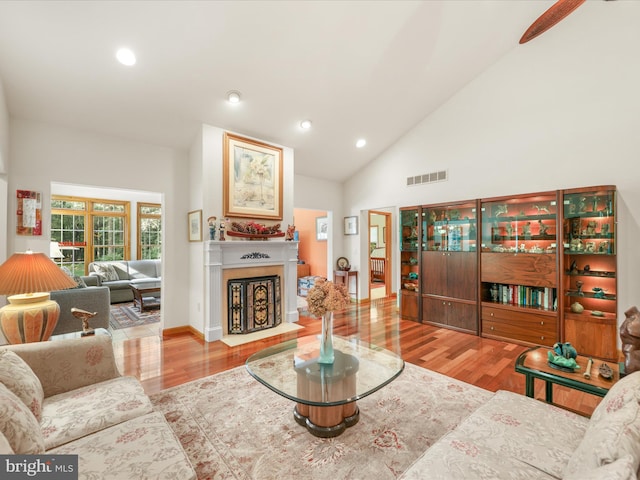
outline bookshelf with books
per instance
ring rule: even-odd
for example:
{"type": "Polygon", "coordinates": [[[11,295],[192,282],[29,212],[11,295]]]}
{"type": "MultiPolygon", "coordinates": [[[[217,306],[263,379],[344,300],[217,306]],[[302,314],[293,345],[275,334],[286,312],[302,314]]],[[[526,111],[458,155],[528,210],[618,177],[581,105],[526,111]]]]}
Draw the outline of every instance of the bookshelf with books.
{"type": "Polygon", "coordinates": [[[557,247],[558,243],[557,215],[558,209],[558,192],[539,193],[481,200],[481,244],[480,267],[481,329],[482,336],[535,345],[551,345],[560,340],[560,324],[558,312],[557,287],[559,283],[557,247]]]}

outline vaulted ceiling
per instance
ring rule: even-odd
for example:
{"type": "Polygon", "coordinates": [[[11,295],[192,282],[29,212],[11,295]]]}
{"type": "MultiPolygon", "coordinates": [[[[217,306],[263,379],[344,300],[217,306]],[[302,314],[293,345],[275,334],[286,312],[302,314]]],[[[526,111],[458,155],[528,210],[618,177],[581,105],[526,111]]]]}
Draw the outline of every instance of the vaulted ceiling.
{"type": "MultiPolygon", "coordinates": [[[[513,49],[528,48],[537,41],[518,46],[523,31],[554,2],[545,0],[450,0],[408,1],[342,1],[0,1],[0,71],[11,116],[61,125],[186,150],[191,146],[202,123],[295,148],[295,173],[342,182],[368,163],[477,76],[513,49]],[[114,54],[120,46],[128,46],[136,52],[137,64],[129,68],[117,63],[114,54]],[[233,106],[225,100],[230,89],[240,91],[242,102],[233,106]],[[313,122],[310,130],[302,130],[298,123],[306,118],[313,122]],[[359,137],[368,140],[364,149],[354,147],[359,137]]],[[[562,22],[580,22],[580,8],[562,22]]]]}

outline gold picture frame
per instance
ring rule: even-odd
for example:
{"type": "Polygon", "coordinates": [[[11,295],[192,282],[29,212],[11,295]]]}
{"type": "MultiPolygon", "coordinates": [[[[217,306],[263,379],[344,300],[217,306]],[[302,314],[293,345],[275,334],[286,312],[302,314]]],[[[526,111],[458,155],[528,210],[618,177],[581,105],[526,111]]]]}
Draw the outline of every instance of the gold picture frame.
{"type": "Polygon", "coordinates": [[[202,241],[202,210],[196,210],[188,212],[188,236],[189,242],[198,242],[202,241]]]}
{"type": "Polygon", "coordinates": [[[282,220],[283,216],[282,208],[283,200],[282,176],[283,164],[283,150],[277,147],[225,132],[223,142],[223,204],[225,217],[240,217],[256,219],[282,220]]]}

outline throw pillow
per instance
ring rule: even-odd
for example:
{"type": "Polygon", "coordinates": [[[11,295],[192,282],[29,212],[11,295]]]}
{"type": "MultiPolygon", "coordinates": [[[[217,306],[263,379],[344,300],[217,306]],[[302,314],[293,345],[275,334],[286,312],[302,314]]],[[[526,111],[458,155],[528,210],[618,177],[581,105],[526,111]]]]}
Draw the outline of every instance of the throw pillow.
{"type": "Polygon", "coordinates": [[[44,395],[43,388],[40,381],[28,364],[14,352],[9,350],[0,351],[0,381],[19,398],[31,411],[39,422],[40,420],[44,395]]]}
{"type": "Polygon", "coordinates": [[[610,390],[594,411],[585,435],[580,444],[572,456],[565,470],[565,477],[578,477],[626,456],[630,457],[633,471],[637,471],[640,464],[640,449],[636,446],[640,445],[640,372],[635,372],[617,382],[610,390]]]}
{"type": "Polygon", "coordinates": [[[35,417],[19,398],[8,389],[4,384],[0,383],[0,431],[5,437],[15,454],[24,454],[31,455],[44,453],[44,441],[41,429],[35,417]]]}
{"type": "Polygon", "coordinates": [[[118,275],[113,266],[114,265],[104,263],[100,264],[97,263],[93,265],[96,272],[99,275],[103,281],[115,281],[119,280],[118,275]]]}
{"type": "Polygon", "coordinates": [[[77,287],[75,288],[87,288],[87,286],[85,282],[82,277],[78,276],[74,276],[73,278],[76,283],[77,283],[77,287]]]}
{"type": "Polygon", "coordinates": [[[73,274],[69,268],[65,266],[60,266],[61,270],[68,276],[73,279],[76,283],[76,287],[74,288],[86,288],[87,286],[82,277],[73,274]]]}

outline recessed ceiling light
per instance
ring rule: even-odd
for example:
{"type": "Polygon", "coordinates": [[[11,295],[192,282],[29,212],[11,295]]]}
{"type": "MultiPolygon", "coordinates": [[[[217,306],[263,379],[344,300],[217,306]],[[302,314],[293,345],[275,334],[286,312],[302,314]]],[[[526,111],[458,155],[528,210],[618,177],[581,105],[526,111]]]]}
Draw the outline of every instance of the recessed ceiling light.
{"type": "Polygon", "coordinates": [[[309,120],[304,120],[300,122],[300,127],[303,129],[309,129],[311,126],[312,122],[309,120]]]}
{"type": "Polygon", "coordinates": [[[239,103],[241,98],[240,96],[240,92],[236,91],[231,91],[227,93],[227,98],[230,103],[239,103]]]}
{"type": "Polygon", "coordinates": [[[131,66],[135,65],[136,61],[135,55],[133,51],[127,48],[120,48],[116,53],[116,57],[120,63],[127,66],[131,66]]]}
{"type": "Polygon", "coordinates": [[[365,139],[359,139],[358,141],[357,139],[356,146],[357,148],[361,148],[365,146],[367,142],[366,141],[365,139]]]}

